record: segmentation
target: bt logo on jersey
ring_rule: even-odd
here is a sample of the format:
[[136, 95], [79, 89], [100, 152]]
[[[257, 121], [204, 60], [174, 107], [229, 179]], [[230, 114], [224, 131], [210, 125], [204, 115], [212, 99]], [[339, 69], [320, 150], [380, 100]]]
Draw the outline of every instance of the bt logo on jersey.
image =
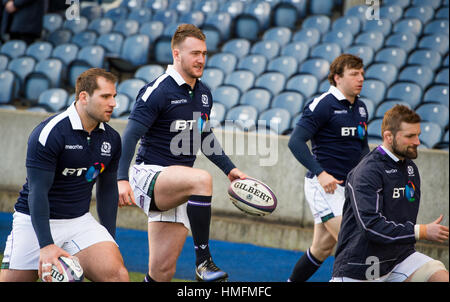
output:
[[65, 176], [70, 176], [72, 175], [81, 176], [82, 172], [88, 169], [86, 168], [65, 168], [62, 173]]
[[341, 130], [341, 135], [344, 136], [355, 136], [355, 135], [357, 128], [355, 127], [342, 127]]
[[416, 201], [415, 200], [415, 185], [410, 181], [407, 182], [409, 183], [404, 186], [406, 187], [398, 188], [394, 188], [393, 190], [393, 194], [392, 198], [399, 198], [403, 196], [410, 202]]
[[67, 176], [77, 176], [77, 177], [82, 175], [85, 170], [86, 172], [85, 179], [89, 182], [93, 181], [96, 177], [104, 171], [105, 167], [104, 163], [100, 163], [96, 162], [95, 164], [88, 168], [82, 167], [84, 168], [65, 168], [62, 173], [62, 175]]
[[182, 131], [187, 129], [191, 130], [193, 129], [193, 125], [195, 122], [195, 120], [177, 120], [173, 122], [175, 123], [174, 127], [176, 131]]

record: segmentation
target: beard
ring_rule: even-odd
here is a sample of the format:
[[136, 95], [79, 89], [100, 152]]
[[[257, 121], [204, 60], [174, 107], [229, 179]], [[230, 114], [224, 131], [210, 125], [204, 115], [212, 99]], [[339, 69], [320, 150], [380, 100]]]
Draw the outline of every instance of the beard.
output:
[[415, 159], [418, 157], [417, 146], [407, 146], [402, 149], [399, 148], [397, 143], [395, 139], [394, 138], [392, 149], [393, 149], [393, 153], [402, 157], [410, 159]]

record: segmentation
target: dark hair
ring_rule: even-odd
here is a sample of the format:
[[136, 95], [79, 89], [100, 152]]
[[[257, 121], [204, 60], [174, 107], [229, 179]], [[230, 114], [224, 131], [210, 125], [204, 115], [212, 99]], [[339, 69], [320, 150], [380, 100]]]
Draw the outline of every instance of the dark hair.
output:
[[85, 91], [91, 96], [98, 87], [97, 78], [101, 77], [105, 78], [108, 82], [116, 83], [118, 79], [115, 75], [101, 68], [90, 68], [79, 75], [76, 81], [75, 94], [75, 102], [78, 101], [79, 96], [80, 92]]
[[204, 41], [206, 40], [206, 36], [204, 34], [199, 28], [192, 24], [180, 24], [177, 28], [172, 38], [171, 45], [172, 49], [182, 43], [185, 39], [189, 37], [193, 37], [198, 39]]
[[382, 138], [385, 131], [391, 131], [394, 136], [400, 129], [401, 123], [403, 122], [411, 124], [420, 123], [421, 117], [417, 113], [406, 106], [397, 104], [386, 112], [383, 119], [381, 127], [381, 134]]
[[363, 68], [363, 61], [360, 57], [350, 54], [348, 54], [344, 53], [334, 59], [330, 66], [330, 69], [328, 77], [328, 81], [329, 81], [331, 85], [336, 86], [336, 81], [335, 83], [334, 76], [337, 75], [341, 77], [342, 77], [344, 72], [345, 67], [353, 69], [358, 69]]

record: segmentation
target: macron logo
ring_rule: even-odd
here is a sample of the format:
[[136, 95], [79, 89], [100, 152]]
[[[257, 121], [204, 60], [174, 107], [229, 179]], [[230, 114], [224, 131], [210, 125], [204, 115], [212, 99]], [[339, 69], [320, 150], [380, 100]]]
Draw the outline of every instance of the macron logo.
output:
[[83, 146], [81, 145], [76, 144], [78, 145], [65, 145], [65, 149], [68, 150], [82, 150], [83, 148]]

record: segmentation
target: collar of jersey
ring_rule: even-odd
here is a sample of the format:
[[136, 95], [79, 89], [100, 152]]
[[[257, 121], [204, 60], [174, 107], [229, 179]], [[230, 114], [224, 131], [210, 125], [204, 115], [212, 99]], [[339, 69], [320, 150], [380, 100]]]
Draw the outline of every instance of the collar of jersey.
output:
[[166, 73], [174, 79], [179, 86], [181, 86], [186, 83], [182, 76], [179, 73], [174, 67], [173, 65], [168, 65], [167, 68]]
[[[75, 102], [73, 102], [68, 108], [66, 111], [72, 126], [73, 130], [84, 130], [82, 125], [80, 117], [75, 107]], [[105, 130], [105, 128], [103, 122], [100, 122], [98, 128]]]
[[[336, 87], [332, 85], [331, 85], [328, 91], [330, 93], [337, 99], [340, 101], [345, 100], [346, 100], [346, 98], [342, 92]], [[356, 96], [359, 97], [359, 95]]]
[[399, 162], [400, 159], [397, 157], [391, 152], [381, 144], [381, 145], [378, 146], [382, 149], [383, 149], [383, 150], [389, 157], [396, 162]]

